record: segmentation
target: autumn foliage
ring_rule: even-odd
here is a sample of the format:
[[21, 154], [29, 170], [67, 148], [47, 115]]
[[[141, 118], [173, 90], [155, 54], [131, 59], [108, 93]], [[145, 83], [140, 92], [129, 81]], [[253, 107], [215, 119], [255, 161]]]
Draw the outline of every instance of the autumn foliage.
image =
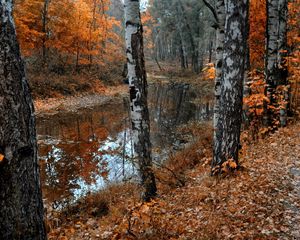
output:
[[264, 61], [265, 43], [266, 21], [266, 15], [264, 10], [266, 9], [266, 0], [252, 0], [250, 2], [249, 17], [249, 21], [250, 29], [248, 42], [250, 50], [250, 64], [253, 70], [254, 69], [263, 69], [264, 65]]
[[49, 65], [59, 65], [63, 67], [73, 65], [78, 70], [79, 66], [98, 64], [96, 65], [103, 65], [120, 59], [122, 49], [122, 36], [117, 34], [120, 23], [115, 19], [107, 14], [110, 2], [109, 0], [79, 0], [75, 1], [69, 0], [54, 1], [40, 0], [24, 0], [26, 1], [17, 0], [15, 3], [15, 18], [18, 37], [23, 55], [36, 61]]

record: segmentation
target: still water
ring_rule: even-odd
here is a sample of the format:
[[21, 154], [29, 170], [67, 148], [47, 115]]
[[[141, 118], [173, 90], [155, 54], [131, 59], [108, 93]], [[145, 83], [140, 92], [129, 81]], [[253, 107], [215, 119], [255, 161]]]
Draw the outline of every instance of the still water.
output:
[[[90, 192], [99, 190], [109, 183], [136, 179], [137, 173], [133, 157], [133, 152], [128, 110], [128, 102], [125, 98], [124, 101], [109, 103], [105, 105], [95, 106], [91, 109], [82, 109], [75, 112], [62, 112], [52, 116], [37, 117], [37, 127], [39, 151], [39, 157], [41, 165], [41, 174], [44, 198], [54, 207], [61, 207], [68, 204]], [[187, 84], [162, 84], [153, 84], [149, 86], [149, 105], [151, 124], [151, 139], [154, 149], [160, 149], [159, 154], [153, 153], [154, 160], [161, 161], [168, 156], [168, 151], [174, 146], [176, 139], [172, 133], [176, 127], [189, 121], [194, 120], [202, 121], [210, 119], [212, 115], [212, 105], [211, 100], [201, 98], [201, 92]]]

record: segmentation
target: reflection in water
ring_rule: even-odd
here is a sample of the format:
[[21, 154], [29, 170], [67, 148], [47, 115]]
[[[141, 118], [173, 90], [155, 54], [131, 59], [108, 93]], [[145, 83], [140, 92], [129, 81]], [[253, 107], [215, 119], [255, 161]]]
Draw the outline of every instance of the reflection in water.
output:
[[[53, 116], [41, 117], [37, 119], [37, 129], [39, 141], [39, 156], [41, 164], [41, 173], [44, 198], [55, 207], [63, 207], [89, 192], [98, 190], [104, 187], [107, 183], [131, 179], [136, 177], [136, 169], [134, 164], [132, 142], [128, 118], [128, 104], [113, 103], [102, 106], [98, 106], [91, 109], [84, 109], [74, 113], [60, 113]], [[151, 123], [151, 136], [154, 149], [158, 146], [167, 153], [167, 149], [171, 147], [175, 140], [173, 134], [175, 127], [191, 120], [206, 120], [212, 116], [212, 105], [209, 101], [203, 102], [199, 101], [199, 94], [187, 84], [152, 84], [149, 89], [149, 103]], [[162, 158], [162, 155], [154, 155], [155, 158]]]

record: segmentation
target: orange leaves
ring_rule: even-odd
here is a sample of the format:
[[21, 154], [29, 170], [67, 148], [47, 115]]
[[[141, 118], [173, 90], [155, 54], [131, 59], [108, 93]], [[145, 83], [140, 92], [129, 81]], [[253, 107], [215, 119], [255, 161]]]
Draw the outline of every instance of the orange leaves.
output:
[[215, 76], [215, 69], [213, 65], [214, 64], [208, 63], [206, 67], [205, 68], [204, 67], [202, 71], [203, 73], [203, 79], [208, 80], [206, 79], [210, 80], [214, 80]]
[[5, 157], [3, 154], [0, 154], [0, 165], [2, 163]]
[[41, 15], [43, 4], [43, 0], [34, 0], [26, 1], [17, 0], [15, 3], [14, 19], [16, 24], [17, 36], [21, 46], [22, 53], [25, 55], [31, 55], [35, 49], [41, 47], [42, 41], [41, 41], [43, 34], [41, 30], [42, 26]]
[[261, 56], [264, 56], [265, 46], [265, 38], [266, 20], [266, 16], [265, 11], [261, 10], [266, 8], [266, 0], [252, 0], [254, 1], [250, 1], [250, 8], [249, 17], [250, 25], [249, 40], [248, 40], [250, 51], [250, 62], [253, 69], [258, 68], [263, 69], [264, 65], [264, 58]]
[[270, 102], [268, 97], [266, 97], [264, 93], [265, 89], [265, 85], [264, 78], [263, 74], [256, 71], [253, 71], [249, 73], [249, 79], [248, 84], [251, 90], [251, 94], [247, 96], [243, 99], [244, 103], [244, 109], [245, 109], [248, 116], [252, 116], [256, 118], [258, 117], [262, 117], [264, 113], [264, 106], [265, 104]]
[[[117, 57], [120, 50], [122, 51], [120, 38], [113, 30], [121, 24], [112, 17], [108, 17], [106, 12], [109, 8], [110, 1], [106, 0], [80, 0], [74, 1], [70, 0], [50, 1], [45, 18], [45, 26], [43, 26], [44, 0], [29, 0], [25, 1], [17, 0], [15, 6], [15, 18], [18, 37], [23, 54], [30, 56], [39, 53], [44, 45], [49, 49], [54, 50], [56, 53], [74, 56], [78, 64], [90, 64], [93, 55], [93, 61], [97, 63], [103, 62], [103, 53]], [[114, 48], [114, 45], [118, 45], [118, 49]], [[112, 52], [108, 51], [112, 47]], [[68, 62], [70, 65], [72, 62]]]
[[262, 115], [264, 110], [263, 107], [263, 106], [265, 102], [269, 102], [269, 99], [263, 94], [253, 94], [245, 98], [244, 99], [245, 108], [247, 108], [249, 112], [249, 113], [253, 113], [257, 116], [261, 116]]
[[238, 166], [234, 160], [232, 159], [230, 159], [228, 160], [222, 164], [222, 171], [227, 172], [230, 170], [232, 170], [237, 169], [237, 165]]
[[238, 167], [237, 163], [234, 161], [235, 160], [231, 158], [227, 160], [228, 161], [223, 162], [221, 166], [217, 166], [212, 169], [212, 175], [216, 175], [226, 173], [228, 173], [232, 171], [237, 169]]

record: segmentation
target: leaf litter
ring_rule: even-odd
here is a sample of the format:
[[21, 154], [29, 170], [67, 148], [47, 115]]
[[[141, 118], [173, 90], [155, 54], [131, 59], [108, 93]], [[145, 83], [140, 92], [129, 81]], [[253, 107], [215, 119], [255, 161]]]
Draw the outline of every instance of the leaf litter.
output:
[[108, 215], [97, 218], [91, 216], [82, 211], [78, 218], [67, 217], [58, 225], [51, 228], [48, 237], [54, 239], [172, 239], [300, 239], [300, 122], [280, 129], [266, 138], [251, 144], [244, 144], [241, 156], [241, 170], [221, 176], [211, 177], [209, 166], [210, 157], [204, 157], [198, 165], [186, 172], [186, 184], [181, 187], [173, 188], [168, 191], [163, 191], [163, 187], [159, 184], [159, 196], [154, 200], [148, 203], [142, 203], [133, 198], [121, 199], [119, 203], [122, 207], [122, 211], [115, 206]]

